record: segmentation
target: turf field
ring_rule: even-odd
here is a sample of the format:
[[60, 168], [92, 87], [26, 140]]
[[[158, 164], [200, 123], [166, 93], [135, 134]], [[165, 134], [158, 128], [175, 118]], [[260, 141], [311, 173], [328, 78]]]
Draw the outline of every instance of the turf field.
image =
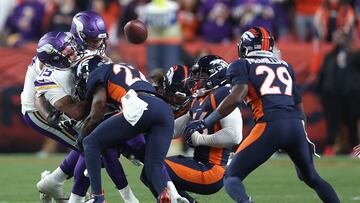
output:
[[[245, 182], [248, 193], [252, 195], [254, 200], [258, 203], [307, 203], [320, 202], [314, 192], [306, 187], [304, 183], [298, 181], [294, 170], [292, 164], [286, 156], [281, 156], [273, 158], [259, 168], [248, 177]], [[28, 202], [39, 202], [38, 195], [35, 185], [39, 178], [41, 172], [45, 169], [53, 170], [63, 160], [64, 154], [55, 155], [41, 159], [31, 155], [17, 154], [15, 155], [0, 155], [0, 163], [1, 167], [0, 180], [0, 203], [15, 202], [19, 203]], [[360, 160], [348, 157], [337, 157], [330, 159], [316, 159], [316, 166], [321, 176], [327, 180], [332, 184], [339, 195], [342, 202], [360, 202]], [[141, 183], [138, 178], [140, 173], [141, 167], [134, 166], [127, 160], [122, 160], [129, 182], [140, 202], [155, 202], [150, 193]], [[216, 194], [208, 196], [194, 195], [199, 202], [214, 203], [222, 203], [233, 202], [222, 189]], [[103, 177], [106, 195], [108, 203], [120, 202], [120, 197], [104, 172]], [[72, 181], [70, 179], [65, 186], [67, 191], [70, 191]]]

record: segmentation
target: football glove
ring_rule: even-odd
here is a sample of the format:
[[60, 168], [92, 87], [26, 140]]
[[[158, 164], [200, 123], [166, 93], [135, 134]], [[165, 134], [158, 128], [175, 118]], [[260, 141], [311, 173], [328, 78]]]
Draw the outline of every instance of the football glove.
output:
[[74, 127], [77, 123], [77, 121], [73, 119], [66, 119], [68, 120], [63, 120], [59, 122], [59, 127], [63, 129], [68, 129]]
[[193, 147], [193, 144], [191, 139], [191, 135], [196, 131], [200, 132], [198, 133], [203, 133], [203, 129], [207, 128], [206, 127], [205, 124], [203, 120], [196, 120], [187, 124], [187, 125], [184, 131], [184, 136], [185, 142], [189, 145]]
[[54, 128], [59, 129], [60, 126], [59, 125], [61, 121], [61, 114], [63, 113], [57, 110], [53, 110], [48, 116], [47, 119], [48, 125]]

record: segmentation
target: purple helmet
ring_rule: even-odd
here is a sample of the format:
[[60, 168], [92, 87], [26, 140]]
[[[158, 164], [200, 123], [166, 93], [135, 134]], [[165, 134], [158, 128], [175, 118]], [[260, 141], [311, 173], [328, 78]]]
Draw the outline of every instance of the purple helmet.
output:
[[108, 34], [106, 30], [106, 26], [104, 21], [102, 17], [97, 13], [88, 9], [87, 11], [83, 11], [76, 14], [73, 18], [71, 28], [71, 32], [74, 36], [77, 43], [80, 47], [79, 49], [82, 50], [88, 49], [95, 50], [99, 50], [102, 54], [105, 50], [106, 46], [105, 41], [108, 37]]
[[67, 56], [61, 53], [67, 46], [71, 46], [74, 52], [75, 50], [75, 44], [74, 39], [72, 34], [68, 32], [61, 32], [53, 31], [47, 33], [39, 40], [37, 48], [37, 56], [40, 61], [45, 64], [47, 64], [53, 66], [57, 68], [66, 68], [70, 67], [71, 62]]

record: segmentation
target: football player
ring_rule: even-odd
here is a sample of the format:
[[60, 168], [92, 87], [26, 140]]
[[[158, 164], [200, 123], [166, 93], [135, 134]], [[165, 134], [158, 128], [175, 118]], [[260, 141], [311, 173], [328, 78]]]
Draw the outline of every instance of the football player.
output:
[[[38, 94], [42, 95], [58, 110], [65, 113], [69, 117], [80, 121], [85, 115], [80, 113], [85, 111], [86, 109], [82, 103], [87, 103], [85, 101], [76, 102], [77, 100], [75, 93], [74, 75], [73, 70], [67, 66], [56, 66], [52, 65], [54, 57], [57, 57], [55, 53], [57, 49], [46, 50], [49, 46], [56, 47], [59, 37], [54, 38], [52, 37], [45, 38], [39, 41], [38, 57], [44, 64], [49, 65], [43, 69], [43, 73], [47, 72], [49, 74], [40, 74], [35, 82], [37, 91]], [[103, 160], [107, 171], [119, 190], [120, 194], [125, 202], [138, 202], [128, 185], [124, 172], [118, 160], [118, 154], [116, 149], [108, 149], [103, 154]], [[78, 181], [76, 181], [73, 187], [73, 191], [70, 197], [70, 202], [77, 202], [85, 196], [89, 182], [87, 179], [79, 188]], [[77, 180], [77, 176], [83, 176], [83, 172], [85, 169], [84, 161], [83, 157], [80, 157], [76, 165], [75, 180]], [[43, 178], [37, 185], [40, 191], [46, 190], [49, 185], [49, 182], [54, 182], [54, 176]], [[91, 56], [80, 59], [80, 63], [85, 63], [84, 59], [88, 58]], [[127, 194], [123, 193], [130, 193], [133, 200], [129, 199]], [[73, 136], [77, 134], [76, 132], [69, 134]], [[60, 62], [63, 63], [61, 60], [66, 60], [61, 58]]]
[[237, 108], [239, 103], [245, 100], [252, 110], [255, 124], [249, 136], [245, 138], [238, 148], [235, 156], [226, 170], [224, 180], [224, 186], [226, 191], [232, 198], [238, 202], [252, 202], [250, 197], [246, 194], [244, 186], [242, 182], [247, 175], [271, 157], [273, 153], [280, 149], [288, 154], [296, 166], [299, 178], [315, 191], [323, 202], [332, 203], [336, 203], [340, 202], [336, 193], [332, 187], [318, 175], [315, 169], [312, 157], [312, 149], [304, 127], [304, 114], [301, 100], [301, 96], [296, 86], [294, 73], [292, 68], [287, 62], [274, 57], [273, 52], [274, 40], [270, 33], [262, 27], [254, 27], [242, 34], [238, 47], [239, 59], [231, 63], [227, 71], [227, 75], [230, 81], [232, 87], [231, 92], [212, 113], [204, 119], [200, 119], [191, 123], [186, 127], [185, 132], [186, 136], [190, 136], [197, 131], [203, 131], [210, 128], [214, 124]]
[[[177, 191], [167, 174], [164, 174], [163, 166], [165, 157], [171, 142], [174, 124], [172, 112], [170, 106], [156, 93], [155, 89], [146, 79], [143, 74], [133, 67], [127, 64], [122, 63], [118, 64], [111, 63], [101, 65], [89, 74], [87, 82], [87, 87], [88, 95], [92, 97], [92, 107], [89, 115], [85, 120], [82, 129], [83, 140], [82, 142], [85, 154], [86, 164], [90, 177], [90, 182], [95, 203], [104, 202], [105, 198], [102, 192], [100, 168], [101, 168], [100, 155], [101, 151], [111, 146], [121, 145], [123, 142], [143, 133], [146, 139], [146, 145], [144, 159], [144, 170], [147, 178], [154, 187], [160, 202], [170, 201], [169, 191]], [[110, 101], [115, 101], [122, 108], [122, 112], [106, 120], [99, 124], [102, 118], [106, 105]], [[187, 202], [186, 198], [182, 198], [178, 195], [177, 202]]]
[[[185, 138], [186, 142], [194, 148], [194, 157], [185, 157], [180, 155], [169, 157], [165, 160], [165, 165], [172, 180], [182, 196], [187, 197], [190, 202], [195, 202], [185, 191], [208, 195], [215, 193], [221, 189], [223, 185], [223, 178], [226, 165], [233, 146], [239, 144], [242, 138], [242, 119], [240, 111], [237, 107], [230, 114], [208, 128], [208, 130], [201, 133], [197, 132]], [[191, 102], [189, 102], [191, 93], [184, 85], [188, 70], [183, 66], [174, 66], [168, 73], [165, 78], [165, 92], [170, 92], [164, 95], [174, 95], [174, 99], [170, 100], [170, 104], [178, 109], [183, 106], [190, 111], [175, 120], [175, 124], [174, 137], [182, 136], [187, 123], [191, 121], [206, 118], [230, 92], [230, 87], [226, 85], [226, 72], [228, 65], [226, 61], [219, 56], [213, 55], [206, 55], [198, 60], [191, 70], [191, 76], [187, 86], [191, 86], [196, 98]], [[190, 109], [185, 107], [190, 103]], [[189, 83], [195, 82], [193, 87]]]
[[[22, 111], [24, 120], [27, 125], [38, 131], [42, 134], [56, 140], [65, 145], [75, 150], [75, 138], [66, 130], [53, 125], [51, 123], [52, 118], [57, 117], [56, 114], [59, 115], [56, 111], [49, 111], [49, 109], [45, 108], [45, 114], [41, 115], [36, 107], [35, 96], [36, 91], [35, 88], [35, 78], [41, 74], [50, 74], [48, 73], [42, 72], [45, 65], [37, 56], [34, 57], [32, 62], [29, 66], [26, 74], [23, 91], [21, 95]], [[49, 193], [60, 202], [65, 198], [62, 188], [61, 182], [65, 181], [67, 177], [72, 175], [74, 170], [75, 165], [80, 154], [73, 150], [64, 161], [54, 172], [54, 176], [60, 183], [53, 184], [53, 187]], [[71, 36], [65, 33], [61, 33], [61, 38], [56, 42], [60, 51], [54, 54], [58, 55], [52, 63], [60, 67], [63, 67], [70, 64], [77, 56], [72, 43]], [[40, 100], [43, 104], [48, 105], [48, 103]], [[62, 61], [62, 63], [58, 62]]]

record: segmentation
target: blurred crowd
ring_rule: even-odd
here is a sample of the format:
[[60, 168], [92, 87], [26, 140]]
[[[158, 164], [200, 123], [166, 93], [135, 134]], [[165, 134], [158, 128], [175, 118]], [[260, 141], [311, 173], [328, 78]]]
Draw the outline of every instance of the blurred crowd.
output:
[[[0, 5], [0, 25], [1, 41], [3, 45], [16, 46], [28, 41], [36, 41], [43, 34], [50, 30], [70, 30], [71, 20], [74, 14], [79, 11], [90, 9], [100, 13], [106, 22], [110, 38], [109, 43], [115, 44], [118, 38], [122, 36], [122, 29], [126, 22], [135, 18], [142, 18], [150, 28], [150, 37], [156, 38], [167, 36], [174, 42], [177, 40], [190, 41], [201, 38], [208, 42], [217, 43], [232, 40], [245, 30], [255, 25], [264, 27], [274, 33], [276, 39], [290, 38], [294, 40], [307, 41], [318, 39], [322, 41], [331, 42], [333, 33], [340, 28], [350, 33], [360, 29], [358, 21], [360, 17], [360, 0], [354, 0], [176, 0], [83, 0], [1, 0]], [[167, 34], [159, 33], [162, 28], [167, 28]]]
[[[360, 0], [0, 0], [0, 46], [18, 47], [28, 42], [37, 42], [43, 34], [49, 31], [65, 31], [70, 30], [73, 16], [78, 12], [84, 10], [93, 10], [100, 14], [105, 21], [109, 35], [107, 42], [110, 52], [112, 47], [116, 47], [123, 36], [123, 27], [130, 20], [138, 18], [146, 24], [149, 32], [147, 42], [147, 67], [149, 71], [159, 67], [166, 68], [172, 65], [186, 62], [189, 57], [182, 47], [180, 43], [201, 40], [210, 43], [224, 43], [236, 40], [243, 31], [255, 26], [263, 26], [272, 32], [277, 41], [282, 40], [290, 42], [313, 42], [315, 51], [321, 43], [332, 43], [335, 47], [321, 62], [320, 72], [316, 75], [315, 86], [323, 107], [328, 130], [327, 145], [324, 152], [330, 156], [336, 153], [335, 144], [335, 137], [342, 129], [340, 124], [345, 124], [349, 142], [347, 150], [358, 143], [358, 138], [360, 91], [360, 75], [359, 52], [350, 48], [354, 43], [360, 41]], [[200, 50], [198, 55], [207, 54], [207, 50]]]

